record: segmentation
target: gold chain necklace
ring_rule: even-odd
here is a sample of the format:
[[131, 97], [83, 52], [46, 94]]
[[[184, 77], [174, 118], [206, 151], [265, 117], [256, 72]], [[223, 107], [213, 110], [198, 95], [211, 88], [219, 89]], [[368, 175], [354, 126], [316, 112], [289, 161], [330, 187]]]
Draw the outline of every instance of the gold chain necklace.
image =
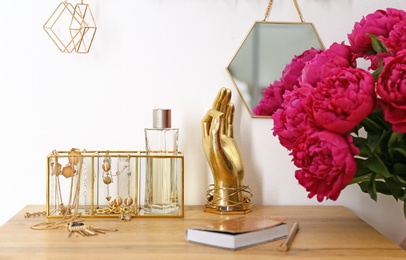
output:
[[[78, 214], [79, 202], [80, 184], [83, 162], [83, 157], [78, 149], [73, 148], [69, 154], [68, 158], [69, 160], [69, 165], [66, 167], [72, 167], [72, 172], [75, 165], [77, 165], [77, 176], [76, 185], [74, 184], [73, 175], [71, 180], [69, 202], [67, 207], [68, 209], [63, 213], [63, 217], [60, 221], [48, 222], [48, 221], [34, 225], [30, 228], [37, 230], [57, 229], [60, 228], [67, 227], [70, 222], [78, 221], [79, 222], [83, 221], [79, 213]], [[41, 214], [35, 213], [26, 213], [25, 215], [26, 217], [43, 215], [41, 211]], [[67, 219], [67, 215], [68, 215], [73, 208], [73, 213], [71, 217]], [[55, 153], [57, 163], [58, 154]], [[75, 192], [73, 195], [73, 191], [74, 185], [75, 187]]]

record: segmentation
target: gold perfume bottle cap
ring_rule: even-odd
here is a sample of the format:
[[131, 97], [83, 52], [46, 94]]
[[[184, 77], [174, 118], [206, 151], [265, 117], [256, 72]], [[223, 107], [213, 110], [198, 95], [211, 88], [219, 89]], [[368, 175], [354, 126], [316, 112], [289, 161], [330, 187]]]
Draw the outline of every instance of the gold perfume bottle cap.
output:
[[163, 129], [166, 128], [171, 128], [171, 110], [169, 109], [154, 109], [153, 112], [153, 128]]

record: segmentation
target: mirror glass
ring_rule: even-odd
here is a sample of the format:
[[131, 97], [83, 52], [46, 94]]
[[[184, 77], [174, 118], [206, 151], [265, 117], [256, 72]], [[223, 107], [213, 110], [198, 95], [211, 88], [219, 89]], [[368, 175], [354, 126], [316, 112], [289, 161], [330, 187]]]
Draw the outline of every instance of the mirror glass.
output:
[[284, 67], [291, 62], [295, 55], [300, 55], [306, 50], [313, 48], [320, 50], [324, 48], [316, 31], [312, 24], [303, 22], [299, 23], [288, 23], [276, 22], [256, 21], [243, 42], [230, 62], [226, 69], [241, 97], [244, 103], [252, 117], [260, 117], [253, 114], [252, 109], [258, 104], [262, 97], [262, 90], [267, 87], [276, 80], [280, 80]]

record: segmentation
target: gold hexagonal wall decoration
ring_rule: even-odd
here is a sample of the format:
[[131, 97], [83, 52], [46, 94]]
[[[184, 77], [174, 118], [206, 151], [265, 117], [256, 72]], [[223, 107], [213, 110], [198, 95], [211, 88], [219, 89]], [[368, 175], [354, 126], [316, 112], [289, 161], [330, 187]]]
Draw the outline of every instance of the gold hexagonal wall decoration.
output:
[[324, 49], [323, 45], [312, 23], [302, 22], [279, 22], [255, 21], [245, 38], [226, 68], [227, 72], [230, 77], [251, 117], [258, 117], [253, 114], [252, 109], [258, 104], [262, 97], [262, 90], [267, 87], [276, 80], [279, 80], [286, 65], [290, 63], [294, 56], [302, 54], [306, 50], [311, 48], [320, 49]]

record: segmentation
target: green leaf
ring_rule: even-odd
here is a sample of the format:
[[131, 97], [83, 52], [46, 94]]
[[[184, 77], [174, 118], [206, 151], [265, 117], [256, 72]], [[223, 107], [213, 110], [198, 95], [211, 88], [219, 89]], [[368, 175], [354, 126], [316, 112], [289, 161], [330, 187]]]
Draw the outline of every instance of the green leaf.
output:
[[379, 107], [380, 106], [376, 107], [374, 111], [367, 116], [361, 123], [361, 124], [365, 129], [368, 133], [380, 134], [385, 130], [391, 130], [391, 124], [385, 121], [381, 108]]
[[369, 169], [373, 172], [382, 176], [385, 178], [389, 178], [390, 177], [390, 173], [386, 166], [379, 156], [374, 153], [372, 157], [371, 157], [366, 160], [366, 164], [368, 168]]
[[394, 174], [397, 175], [406, 175], [406, 164], [400, 163], [395, 163], [393, 168], [394, 170]]
[[383, 67], [383, 63], [382, 58], [379, 58], [379, 66], [372, 74], [372, 75], [374, 78], [375, 82], [377, 82], [380, 74], [381, 74], [382, 71], [384, 66]]
[[368, 185], [369, 181], [366, 181], [358, 183], [359, 186], [362, 192], [367, 193], [368, 193]]
[[402, 148], [394, 148], [391, 150], [398, 152], [403, 156], [406, 157], [406, 151]]
[[375, 181], [375, 184], [377, 192], [387, 195], [392, 195], [392, 190], [388, 187], [387, 183], [386, 183], [382, 181]]
[[376, 187], [376, 191], [383, 194], [388, 195], [392, 195], [392, 191], [385, 182], [381, 181], [376, 181], [375, 183]]
[[371, 115], [365, 118], [361, 123], [361, 124], [365, 129], [368, 133], [368, 135], [375, 134], [379, 135], [384, 129], [381, 125], [376, 122], [372, 117], [373, 117], [372, 113]]
[[383, 43], [382, 41], [378, 40], [378, 39], [375, 35], [369, 34], [367, 34], [371, 39], [372, 48], [378, 53], [381, 52], [386, 53], [388, 52], [386, 47]]
[[377, 194], [378, 192], [383, 194], [386, 195], [392, 195], [392, 190], [388, 187], [386, 183], [382, 181], [377, 181], [372, 178], [368, 181], [364, 181], [359, 183], [358, 184], [362, 192], [367, 193], [371, 196], [370, 197], [376, 201], [377, 199]]
[[384, 131], [383, 133], [379, 134], [368, 134], [368, 139], [367, 137], [368, 143], [368, 145], [372, 152], [375, 152], [380, 150], [380, 147], [383, 142], [383, 140], [386, 136]]
[[370, 175], [360, 175], [362, 176], [355, 177], [351, 180], [350, 184], [361, 183], [362, 183], [369, 180], [370, 179]]
[[392, 179], [398, 183], [399, 187], [406, 187], [406, 181], [403, 176], [396, 175], [392, 175]]
[[370, 180], [368, 184], [368, 192], [371, 198], [375, 201], [377, 201], [377, 192], [375, 182], [375, 174], [372, 174]]
[[[390, 190], [388, 195], [392, 195], [397, 201], [400, 198], [404, 197], [404, 189], [403, 191], [402, 186], [399, 182], [394, 179], [390, 178], [389, 178], [385, 180], [387, 185], [387, 186]], [[381, 191], [378, 191], [385, 194], [386, 190]]]
[[383, 67], [382, 62], [379, 63], [381, 64], [372, 74], [372, 75], [375, 81], [378, 81], [379, 76], [381, 73], [383, 69]]
[[371, 153], [370, 149], [368, 145], [367, 139], [360, 137], [353, 136], [353, 144], [358, 148], [360, 152], [359, 156], [363, 157], [365, 158], [370, 157], [370, 153]]
[[397, 132], [393, 132], [390, 137], [388, 143], [388, 147], [390, 148], [394, 147], [397, 143], [401, 142], [403, 139], [404, 134], [402, 133]]
[[359, 148], [363, 146], [367, 146], [367, 139], [365, 138], [354, 136], [351, 138], [353, 139], [353, 143]]
[[372, 174], [371, 170], [368, 167], [368, 163], [366, 159], [358, 158], [354, 158], [356, 163], [357, 163], [357, 170], [356, 175], [357, 177], [369, 174]]

